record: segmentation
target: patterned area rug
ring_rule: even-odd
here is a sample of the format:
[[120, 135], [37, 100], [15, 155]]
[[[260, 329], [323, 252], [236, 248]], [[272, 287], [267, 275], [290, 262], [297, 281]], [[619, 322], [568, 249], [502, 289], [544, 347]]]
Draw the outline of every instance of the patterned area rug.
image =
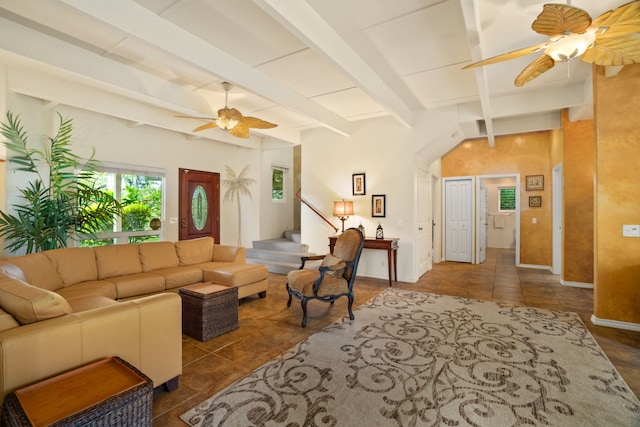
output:
[[389, 288], [355, 311], [355, 320], [333, 324], [182, 415], [182, 419], [191, 426], [494, 426], [640, 426], [640, 403], [601, 350], [576, 314], [523, 307], [512, 307], [468, 299], [405, 291]]

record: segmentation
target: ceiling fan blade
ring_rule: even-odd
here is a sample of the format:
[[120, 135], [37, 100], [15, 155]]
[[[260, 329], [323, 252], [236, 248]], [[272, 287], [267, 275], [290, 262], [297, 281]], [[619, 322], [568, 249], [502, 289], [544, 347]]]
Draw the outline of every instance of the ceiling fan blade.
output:
[[212, 123], [208, 123], [204, 125], [202, 125], [194, 129], [193, 131], [196, 132], [208, 129], [214, 128], [217, 126], [215, 121], [210, 122]]
[[594, 45], [585, 51], [581, 58], [585, 62], [606, 66], [632, 64], [640, 63], [640, 33], [636, 32], [612, 38], [596, 39]]
[[597, 38], [603, 38], [616, 37], [627, 34], [640, 32], [640, 1], [634, 1], [619, 7], [613, 11], [608, 11], [601, 15], [592, 23], [591, 28], [595, 30]]
[[520, 87], [552, 68], [555, 64], [555, 62], [552, 58], [545, 54], [540, 57], [527, 66], [517, 77], [514, 82], [516, 86]]
[[524, 48], [513, 51], [488, 58], [468, 65], [462, 68], [465, 69], [472, 68], [491, 64], [508, 60], [514, 59], [534, 53], [540, 50], [545, 48], [548, 44], [547, 42], [536, 45]]
[[239, 123], [248, 128], [268, 129], [276, 127], [277, 125], [258, 118], [252, 117], [243, 117]]
[[591, 24], [592, 20], [587, 12], [578, 8], [561, 4], [545, 4], [543, 10], [532, 24], [531, 28], [538, 33], [550, 36], [555, 36], [568, 33], [582, 33], [586, 31]]
[[239, 123], [234, 127], [228, 131], [231, 134], [236, 137], [243, 138], [249, 138], [249, 128], [241, 122], [242, 123]]
[[212, 118], [210, 117], [202, 117], [192, 116], [178, 115], [174, 115], [174, 117], [179, 118], [185, 118], [203, 120], [212, 120]]

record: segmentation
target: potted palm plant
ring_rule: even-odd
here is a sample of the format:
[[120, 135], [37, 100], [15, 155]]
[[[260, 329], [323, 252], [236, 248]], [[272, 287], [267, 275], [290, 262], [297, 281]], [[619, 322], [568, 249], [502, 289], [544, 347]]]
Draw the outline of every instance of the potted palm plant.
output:
[[[55, 137], [46, 137], [42, 149], [31, 148], [28, 143], [28, 137], [21, 124], [19, 117], [7, 112], [6, 123], [2, 123], [1, 132], [6, 139], [3, 143], [11, 153], [9, 161], [15, 166], [15, 171], [21, 171], [33, 175], [24, 188], [19, 189], [22, 201], [12, 205], [14, 213], [0, 211], [0, 237], [6, 238], [6, 247], [9, 251], [30, 253], [59, 248], [67, 246], [70, 239], [76, 239], [80, 236], [95, 238], [95, 232], [113, 223], [115, 216], [122, 214], [121, 206], [113, 196], [97, 183], [92, 174], [99, 166], [94, 150], [88, 160], [83, 160], [71, 151], [72, 118], [63, 118], [59, 113], [59, 126]], [[40, 167], [43, 162], [46, 167]]]

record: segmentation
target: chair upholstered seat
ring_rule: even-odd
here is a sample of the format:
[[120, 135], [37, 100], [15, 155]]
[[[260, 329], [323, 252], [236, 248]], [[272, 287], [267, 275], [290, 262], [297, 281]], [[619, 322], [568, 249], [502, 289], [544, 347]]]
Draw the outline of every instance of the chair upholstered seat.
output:
[[[311, 270], [303, 269], [291, 271], [288, 277], [288, 281], [290, 289], [297, 292], [303, 296], [308, 297], [314, 297], [314, 291], [313, 286], [320, 276], [319, 270]], [[345, 294], [349, 292], [347, 280], [341, 277], [337, 278], [330, 275], [326, 274], [321, 286], [318, 290], [317, 296], [324, 297], [332, 295]]]
[[[354, 298], [353, 289], [358, 264], [364, 243], [364, 238], [359, 230], [351, 227], [336, 239], [333, 253], [325, 256], [303, 257], [300, 269], [288, 273], [286, 286], [289, 296], [287, 307], [291, 305], [293, 297], [300, 299], [303, 312], [302, 327], [306, 327], [307, 315], [307, 304], [309, 300], [315, 299], [333, 304], [337, 298], [348, 296], [348, 309], [350, 320], [354, 319], [352, 308]], [[312, 260], [323, 260], [318, 268], [306, 268], [306, 262]]]

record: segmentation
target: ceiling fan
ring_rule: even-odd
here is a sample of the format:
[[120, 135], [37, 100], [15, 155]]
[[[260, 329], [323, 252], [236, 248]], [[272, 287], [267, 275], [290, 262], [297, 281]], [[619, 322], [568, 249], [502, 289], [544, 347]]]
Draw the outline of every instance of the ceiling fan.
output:
[[214, 118], [208, 117], [176, 116], [182, 118], [190, 118], [210, 121], [208, 123], [194, 129], [195, 132], [217, 127], [228, 132], [234, 136], [241, 138], [249, 138], [249, 128], [265, 129], [277, 127], [277, 125], [255, 117], [244, 116], [235, 108], [228, 108], [228, 92], [234, 86], [228, 82], [222, 82], [221, 85], [225, 92], [225, 107], [218, 110], [218, 117]]
[[535, 32], [548, 36], [549, 40], [540, 44], [516, 50], [467, 65], [463, 69], [477, 67], [517, 58], [543, 50], [544, 54], [526, 67], [515, 79], [515, 85], [520, 87], [552, 68], [556, 62], [569, 62], [579, 56], [585, 62], [604, 66], [640, 63], [640, 0], [636, 0], [623, 5], [612, 11], [606, 12], [593, 21], [586, 11], [572, 6], [561, 4], [545, 4], [543, 10], [532, 24], [532, 28]]

